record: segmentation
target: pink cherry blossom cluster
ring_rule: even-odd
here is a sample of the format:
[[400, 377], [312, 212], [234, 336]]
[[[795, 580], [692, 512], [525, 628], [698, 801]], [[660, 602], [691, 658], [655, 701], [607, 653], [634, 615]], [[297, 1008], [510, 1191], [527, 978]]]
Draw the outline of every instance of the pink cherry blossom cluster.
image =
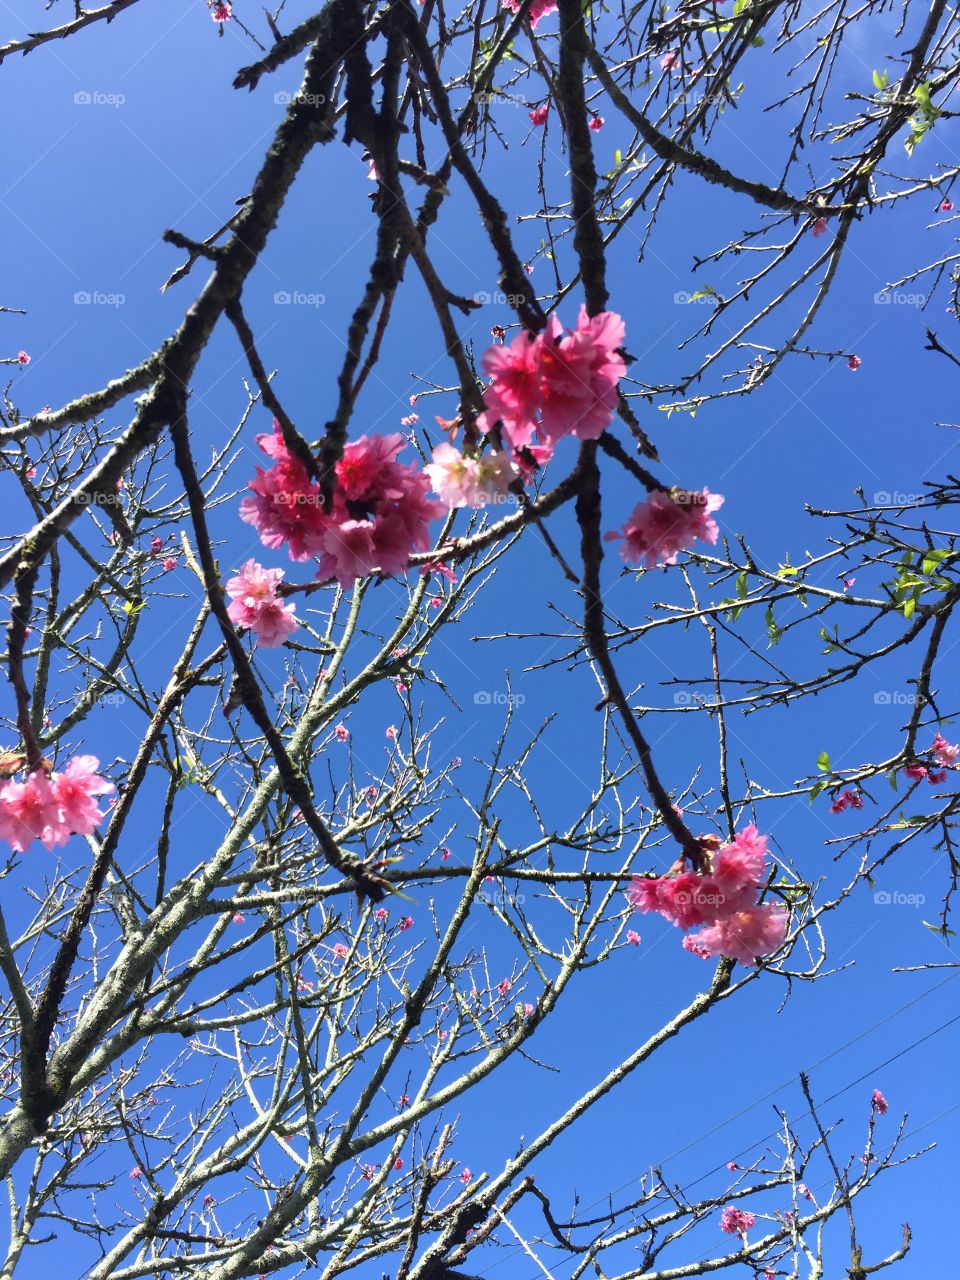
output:
[[786, 935], [787, 911], [780, 905], [756, 902], [766, 875], [767, 837], [759, 835], [755, 826], [748, 826], [727, 844], [714, 850], [708, 871], [699, 872], [684, 869], [681, 863], [667, 875], [653, 879], [635, 877], [625, 893], [635, 909], [641, 912], [656, 912], [685, 931], [700, 925], [699, 932], [684, 938], [683, 947], [704, 958], [719, 955], [753, 966], [757, 958], [775, 951]]
[[[557, 0], [534, 0], [528, 11], [531, 27], [535, 28], [541, 19], [555, 12], [558, 7]], [[502, 0], [503, 6], [514, 13], [518, 12], [520, 7], [519, 0]]]
[[318, 577], [324, 581], [334, 578], [345, 588], [377, 567], [385, 573], [404, 573], [412, 550], [426, 550], [430, 545], [429, 522], [443, 513], [443, 505], [427, 497], [429, 479], [415, 466], [398, 463], [395, 458], [405, 444], [402, 434], [364, 436], [348, 444], [336, 467], [332, 509], [325, 513], [320, 485], [309, 476], [304, 465], [288, 450], [276, 423], [272, 434], [257, 436], [258, 447], [275, 463], [269, 469], [259, 467], [249, 487], [253, 493], [241, 503], [241, 517], [256, 528], [264, 545], [276, 549], [284, 545], [293, 560], [319, 559]]
[[276, 647], [283, 644], [296, 627], [295, 604], [284, 604], [277, 593], [285, 571], [278, 569], [267, 569], [251, 558], [243, 565], [238, 574], [226, 582], [226, 591], [231, 600], [227, 610], [228, 616], [236, 625], [253, 631], [259, 643], [265, 647]]
[[728, 1205], [722, 1212], [720, 1227], [726, 1233], [743, 1235], [756, 1224], [756, 1216], [751, 1212]]
[[629, 519], [620, 530], [605, 534], [606, 540], [623, 540], [619, 551], [626, 564], [645, 562], [647, 568], [675, 564], [679, 553], [698, 540], [714, 546], [719, 538], [719, 529], [711, 515], [724, 503], [724, 498], [704, 488], [702, 492], [689, 492], [675, 488], [670, 490], [654, 490], [646, 501], [637, 505]]
[[93, 755], [73, 757], [64, 771], [47, 773], [43, 768], [30, 773], [25, 782], [7, 781], [0, 787], [0, 839], [5, 839], [16, 852], [24, 852], [37, 839], [49, 850], [66, 844], [72, 834], [90, 835], [105, 818], [94, 797], [112, 792], [113, 785], [98, 775], [99, 761]]
[[433, 449], [432, 462], [423, 468], [429, 477], [433, 491], [439, 495], [442, 502], [451, 509], [465, 507], [477, 509], [503, 498], [517, 474], [507, 454], [501, 451], [492, 451], [478, 457], [465, 456], [449, 443], [441, 443]]
[[506, 438], [515, 449], [527, 447], [535, 437], [547, 447], [547, 457], [560, 438], [571, 434], [581, 440], [597, 440], [612, 420], [618, 401], [618, 385], [627, 367], [618, 350], [624, 342], [624, 322], [618, 314], [606, 311], [590, 318], [582, 306], [575, 331], [565, 331], [555, 314], [538, 336], [523, 330], [509, 345], [489, 347], [482, 360], [483, 370], [492, 379], [484, 393], [485, 411], [477, 421], [483, 430], [491, 431], [500, 421]]
[[848, 807], [857, 810], [862, 809], [863, 801], [859, 792], [847, 789], [841, 792], [834, 797], [829, 810], [831, 814], [838, 814], [844, 812]]
[[913, 781], [926, 781], [932, 785], [939, 785], [946, 780], [948, 770], [956, 767], [960, 758], [960, 746], [948, 742], [941, 734], [937, 732], [929, 750], [933, 758], [933, 762], [938, 768], [916, 761], [904, 767], [903, 773]]

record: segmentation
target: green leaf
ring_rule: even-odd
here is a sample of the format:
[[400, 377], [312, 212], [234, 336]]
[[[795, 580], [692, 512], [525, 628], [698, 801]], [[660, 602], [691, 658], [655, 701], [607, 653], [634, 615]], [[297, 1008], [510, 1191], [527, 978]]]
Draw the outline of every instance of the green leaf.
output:
[[831, 763], [829, 753], [824, 751], [817, 756], [817, 766], [821, 771], [830, 773], [831, 769]]
[[829, 780], [824, 778], [817, 781], [811, 789], [808, 802], [812, 804], [815, 799], [824, 791], [829, 784]]

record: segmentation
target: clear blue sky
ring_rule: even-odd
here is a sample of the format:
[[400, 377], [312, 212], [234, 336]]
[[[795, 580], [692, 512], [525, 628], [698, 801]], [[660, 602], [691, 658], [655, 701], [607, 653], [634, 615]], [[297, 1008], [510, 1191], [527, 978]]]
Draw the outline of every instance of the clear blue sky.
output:
[[[159, 241], [168, 226], [201, 239], [222, 223], [247, 190], [283, 107], [273, 97], [297, 87], [299, 63], [265, 80], [254, 94], [232, 92], [229, 81], [252, 51], [236, 29], [219, 39], [200, 0], [147, 1], [114, 22], [0, 67], [0, 96], [7, 125], [0, 223], [5, 262], [0, 305], [30, 308], [27, 319], [0, 315], [1, 353], [31, 352], [32, 365], [15, 376], [15, 396], [27, 414], [93, 389], [142, 359], [174, 328], [202, 276], [158, 292], [181, 255]], [[859, 1151], [871, 1090], [880, 1086], [891, 1102], [886, 1132], [908, 1111], [908, 1148], [938, 1142], [934, 1153], [881, 1181], [859, 1209], [866, 1262], [893, 1251], [904, 1219], [915, 1228], [914, 1251], [897, 1275], [927, 1277], [947, 1255], [960, 1121], [955, 1099], [960, 1023], [938, 1031], [957, 1011], [952, 974], [893, 975], [894, 965], [948, 961], [954, 950], [921, 926], [936, 915], [945, 870], [929, 848], [916, 846], [884, 871], [879, 888], [927, 896], [926, 907], [878, 905], [866, 889], [828, 923], [829, 961], [840, 972], [796, 993], [779, 1014], [780, 983], [766, 980], [669, 1046], [536, 1166], [562, 1207], [575, 1186], [588, 1206], [660, 1163], [672, 1181], [720, 1189], [727, 1159], [749, 1160], [778, 1127], [774, 1106], [801, 1113], [797, 1070], [809, 1067], [827, 1121], [841, 1122], [838, 1153]], [[935, 423], [955, 417], [956, 387], [947, 365], [921, 350], [928, 320], [949, 340], [953, 322], [938, 300], [926, 317], [916, 306], [875, 304], [879, 287], [951, 241], [949, 228], [935, 228], [932, 200], [901, 204], [862, 225], [811, 340], [816, 347], [857, 351], [863, 368], [799, 359], [785, 365], [759, 395], [706, 409], [696, 418], [640, 413], [662, 454], [664, 478], [725, 493], [722, 529], [746, 534], [764, 564], [821, 548], [826, 530], [802, 509], [849, 505], [854, 490], [908, 492], [949, 468], [956, 435]], [[360, 150], [335, 144], [311, 155], [246, 295], [264, 361], [280, 369], [283, 400], [306, 436], [317, 436], [331, 409], [346, 322], [363, 285], [375, 234]], [[523, 675], [523, 666], [549, 656], [553, 641], [475, 645], [476, 634], [557, 628], [547, 602], [575, 612], [578, 602], [537, 539], [528, 536], [473, 614], [430, 655], [433, 667], [455, 689], [464, 713], [428, 701], [429, 717], [447, 714], [438, 749], [464, 758], [464, 786], [500, 727], [497, 708], [473, 705], [476, 689], [503, 689], [505, 668], [526, 700], [517, 713], [516, 741], [559, 706], [561, 711], [530, 771], [543, 802], [566, 814], [592, 784], [595, 684], [583, 671]], [[583, 977], [565, 1010], [533, 1043], [537, 1056], [563, 1069], [544, 1077], [527, 1065], [486, 1083], [464, 1106], [457, 1155], [474, 1170], [498, 1168], [504, 1154], [623, 1057], [703, 982], [708, 971], [660, 920], [646, 919], [642, 947]], [[691, 363], [675, 349], [696, 311], [673, 298], [706, 282], [723, 291], [737, 270], [692, 274], [691, 258], [716, 246], [719, 226], [734, 226], [734, 205], [694, 179], [682, 177], [642, 266], [634, 233], [623, 234], [611, 258], [611, 308], [623, 312], [638, 377], [661, 382]], [[877, 706], [876, 691], [904, 689], [908, 670], [894, 666], [816, 702], [730, 724], [735, 750], [772, 789], [807, 773], [822, 749], [841, 766], [895, 750], [903, 708]], [[411, 274], [384, 357], [355, 418], [355, 431], [397, 431], [417, 374], [451, 382], [435, 323]], [[198, 451], [225, 438], [245, 402], [241, 353], [226, 329], [218, 331], [199, 369], [191, 410]], [[776, 94], [767, 62], [756, 59], [744, 111], [723, 118], [714, 140], [718, 155], [754, 176], [775, 181], [777, 123], [749, 112]], [[496, 270], [474, 212], [456, 197], [431, 240], [448, 284], [462, 294], [496, 289]], [[765, 812], [776, 844], [810, 878], [834, 875], [822, 841], [850, 821], [799, 800]], [[688, 716], [659, 727], [658, 760], [673, 786], [683, 785], [703, 759], [705, 784], [714, 781], [713, 727]], [[626, 650], [624, 680], [654, 689], [658, 679], [704, 671], [703, 655], [667, 640]], [[527, 113], [507, 106], [503, 127], [513, 146], [487, 170], [494, 190], [530, 192], [536, 152], [522, 147]], [[610, 609], [637, 620], [650, 600], [673, 594], [666, 580], [616, 580], [613, 560], [607, 564]], [[389, 691], [379, 690], [353, 726], [358, 751], [379, 752], [383, 725], [398, 718]], [[237, 564], [256, 546], [232, 507], [217, 512], [216, 529]], [[0, 5], [0, 36], [6, 40], [41, 23], [41, 5]], [[483, 1274], [533, 1280], [530, 1262], [506, 1252], [473, 1257]], [[620, 523], [638, 496], [611, 473], [605, 497], [608, 528]], [[602, 168], [628, 137], [610, 106], [596, 143]], [[480, 347], [507, 311], [492, 304], [461, 325]], [[842, 68], [850, 86], [864, 89], [871, 59], [862, 51]], [[936, 131], [944, 160], [956, 160], [956, 121]], [[552, 526], [562, 548], [577, 554], [570, 512]], [[520, 251], [532, 257], [541, 239], [534, 222], [516, 230]], [[321, 305], [276, 305], [275, 293], [323, 294]], [[169, 603], [169, 657], [188, 609]], [[709, 1223], [694, 1239], [704, 1251], [725, 1241]], [[133, 739], [139, 723], [119, 709], [113, 727]], [[63, 1237], [63, 1275], [74, 1276], [73, 1243]], [[886, 18], [876, 44], [894, 44]], [[197, 584], [185, 574], [178, 587], [195, 596]], [[435, 401], [436, 413], [452, 414], [450, 399]], [[121, 1179], [117, 1201], [134, 1194]], [[286, 24], [308, 11], [299, 2]]]

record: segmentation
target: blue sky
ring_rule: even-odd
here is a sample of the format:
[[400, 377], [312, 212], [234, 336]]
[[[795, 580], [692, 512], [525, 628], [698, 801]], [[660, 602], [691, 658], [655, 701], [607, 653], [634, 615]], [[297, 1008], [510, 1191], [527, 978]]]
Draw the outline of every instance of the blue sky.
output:
[[[0, 305], [30, 308], [28, 317], [0, 316], [2, 354], [30, 351], [33, 364], [15, 375], [15, 398], [27, 414], [93, 389], [143, 358], [172, 330], [200, 282], [199, 273], [162, 295], [159, 286], [182, 257], [159, 239], [167, 226], [201, 239], [224, 221], [249, 184], [300, 70], [292, 65], [247, 95], [228, 86], [251, 50], [234, 28], [219, 40], [200, 0], [141, 5], [106, 27], [2, 65], [0, 87], [8, 127], [0, 222], [6, 260]], [[915, 1249], [899, 1275], [927, 1276], [944, 1257], [960, 1121], [953, 1094], [960, 1040], [954, 973], [893, 974], [895, 965], [947, 962], [954, 949], [921, 926], [935, 916], [946, 875], [932, 849], [916, 845], [884, 870], [878, 889], [927, 897], [926, 906], [879, 904], [865, 887], [827, 925], [832, 976], [796, 991], [780, 1013], [781, 984], [766, 979], [668, 1047], [537, 1164], [540, 1180], [563, 1206], [576, 1186], [586, 1207], [660, 1163], [671, 1180], [720, 1190], [729, 1158], [746, 1162], [778, 1127], [774, 1106], [801, 1114], [797, 1070], [809, 1067], [827, 1121], [840, 1122], [839, 1153], [858, 1151], [873, 1087], [891, 1099], [887, 1130], [907, 1111], [908, 1147], [938, 1142], [935, 1152], [882, 1180], [859, 1209], [868, 1262], [894, 1249], [904, 1218], [915, 1228]], [[864, 220], [812, 336], [813, 347], [859, 353], [863, 368], [799, 358], [784, 364], [760, 394], [670, 418], [644, 407], [639, 416], [661, 450], [663, 478], [724, 493], [723, 531], [744, 534], [764, 565], [822, 548], [827, 530], [803, 509], [852, 505], [853, 492], [912, 492], [953, 465], [955, 389], [948, 365], [922, 350], [926, 322], [949, 342], [954, 322], [937, 299], [926, 314], [910, 303], [877, 304], [879, 287], [953, 241], [923, 196]], [[525, 700], [516, 715], [515, 740], [560, 711], [529, 771], [542, 802], [562, 816], [590, 789], [598, 731], [593, 678], [582, 669], [524, 673], [562, 647], [550, 641], [475, 643], [474, 635], [559, 629], [548, 604], [576, 612], [577, 600], [538, 540], [527, 536], [474, 611], [431, 652], [431, 665], [458, 693], [460, 715], [436, 698], [427, 710], [446, 719], [437, 737], [439, 754], [464, 756], [464, 789], [495, 741], [501, 711], [473, 703], [475, 691], [505, 689], [505, 671]], [[330, 411], [346, 322], [363, 285], [375, 233], [360, 150], [335, 143], [310, 156], [245, 296], [265, 363], [279, 369], [283, 402], [306, 436], [318, 435]], [[526, 1064], [490, 1081], [464, 1102], [457, 1155], [475, 1171], [490, 1167], [628, 1053], [703, 982], [707, 971], [662, 921], [646, 919], [643, 946], [582, 977], [565, 1010], [535, 1038], [535, 1055], [562, 1068], [545, 1076]], [[742, 205], [682, 176], [642, 265], [636, 233], [628, 229], [610, 256], [611, 308], [623, 313], [637, 377], [660, 382], [692, 366], [675, 348], [700, 311], [674, 298], [706, 283], [724, 292], [742, 264], [694, 273], [690, 263], [743, 221]], [[736, 751], [771, 789], [808, 773], [821, 749], [843, 766], [894, 751], [903, 707], [876, 703], [877, 691], [903, 690], [910, 671], [896, 662], [820, 700], [729, 724]], [[425, 298], [411, 270], [385, 354], [353, 425], [357, 431], [395, 431], [420, 378], [452, 381]], [[756, 58], [742, 110], [724, 115], [711, 144], [724, 162], [772, 182], [783, 124], [752, 109], [775, 95], [769, 64]], [[199, 452], [232, 430], [245, 403], [244, 365], [232, 332], [220, 329], [201, 363], [192, 399], [192, 426]], [[496, 269], [477, 218], [458, 192], [430, 240], [446, 282], [463, 295], [496, 289]], [[848, 822], [800, 799], [764, 811], [776, 846], [809, 878], [835, 875], [822, 842]], [[703, 761], [705, 787], [715, 782], [712, 726], [686, 715], [655, 723], [660, 770], [678, 788]], [[624, 651], [624, 679], [665, 702], [657, 681], [705, 671], [699, 640], [664, 637]], [[503, 126], [512, 149], [490, 160], [490, 185], [525, 211], [532, 205], [536, 137], [526, 145], [526, 112], [507, 106]], [[670, 579], [617, 577], [612, 553], [606, 568], [610, 609], [636, 621], [652, 601], [676, 596]], [[379, 752], [383, 725], [398, 715], [390, 688], [375, 691], [351, 728], [360, 757]], [[214, 517], [225, 564], [243, 561], [257, 547], [229, 504]], [[193, 605], [170, 599], [155, 660], [158, 681]], [[619, 525], [637, 499], [630, 482], [606, 468], [606, 527]], [[507, 1251], [473, 1257], [476, 1273], [533, 1278], [530, 1262]], [[481, 350], [507, 310], [492, 303], [460, 326]], [[601, 169], [629, 138], [610, 107], [596, 142]], [[865, 89], [870, 67], [870, 43], [841, 63], [844, 85]], [[38, 23], [37, 7], [2, 5], [4, 40]], [[564, 511], [551, 527], [564, 552], [577, 555], [572, 515]], [[934, 141], [945, 164], [956, 160], [957, 122], [947, 121]], [[541, 239], [536, 222], [515, 230], [520, 252], [533, 258]], [[119, 710], [112, 729], [132, 741], [139, 724]], [[693, 1239], [705, 1251], [725, 1240], [709, 1223]], [[453, 415], [454, 399], [432, 399], [422, 414]], [[563, 164], [548, 133], [548, 169], [559, 182]], [[260, 414], [243, 439], [251, 469], [254, 431], [268, 428]], [[877, 49], [890, 42], [890, 18], [875, 20]], [[176, 588], [195, 599], [198, 585], [185, 574]], [[291, 292], [313, 297], [313, 302], [276, 302]], [[765, 646], [760, 620], [744, 625]], [[947, 645], [944, 674], [957, 662]], [[384, 611], [398, 598], [387, 584]], [[560, 314], [573, 322], [573, 297]], [[532, 280], [549, 278], [541, 260]]]

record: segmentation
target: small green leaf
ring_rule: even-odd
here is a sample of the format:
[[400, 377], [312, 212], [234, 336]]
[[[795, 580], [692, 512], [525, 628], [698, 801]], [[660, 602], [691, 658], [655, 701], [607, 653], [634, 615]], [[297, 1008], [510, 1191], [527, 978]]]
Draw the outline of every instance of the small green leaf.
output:
[[817, 768], [824, 772], [831, 772], [831, 763], [829, 753], [824, 751], [817, 756]]

